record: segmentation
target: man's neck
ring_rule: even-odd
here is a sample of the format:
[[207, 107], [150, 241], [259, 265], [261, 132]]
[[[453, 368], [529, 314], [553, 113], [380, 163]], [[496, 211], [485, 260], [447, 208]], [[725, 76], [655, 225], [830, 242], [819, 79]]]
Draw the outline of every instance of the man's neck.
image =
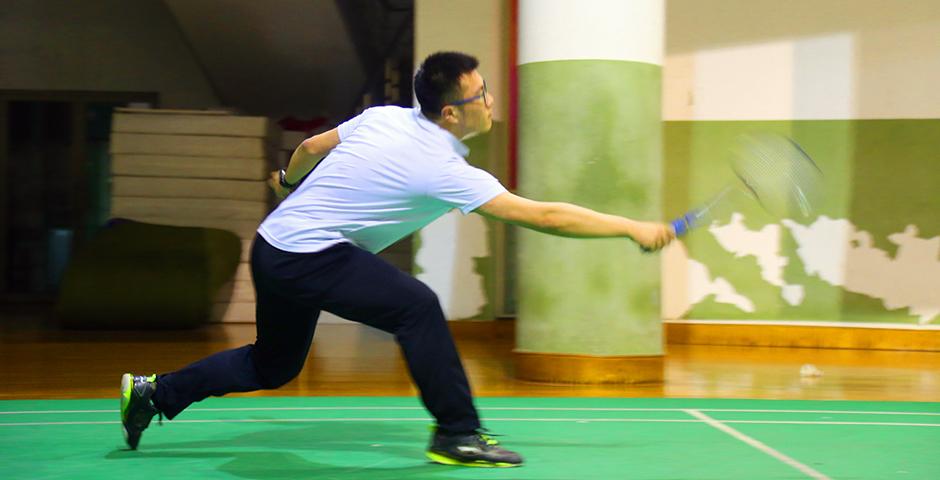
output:
[[454, 125], [453, 123], [446, 122], [442, 119], [437, 119], [439, 120], [433, 122], [441, 128], [447, 131], [453, 135], [458, 139], [462, 140], [467, 133], [461, 130], [458, 125]]

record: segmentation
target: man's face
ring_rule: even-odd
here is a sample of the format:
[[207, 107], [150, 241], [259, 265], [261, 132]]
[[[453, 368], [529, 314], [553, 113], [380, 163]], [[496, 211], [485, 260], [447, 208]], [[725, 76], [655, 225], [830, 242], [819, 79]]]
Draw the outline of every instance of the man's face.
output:
[[495, 98], [485, 90], [485, 83], [483, 78], [476, 69], [460, 78], [461, 99], [479, 98], [453, 107], [457, 110], [459, 123], [465, 137], [487, 132], [492, 128], [492, 108]]

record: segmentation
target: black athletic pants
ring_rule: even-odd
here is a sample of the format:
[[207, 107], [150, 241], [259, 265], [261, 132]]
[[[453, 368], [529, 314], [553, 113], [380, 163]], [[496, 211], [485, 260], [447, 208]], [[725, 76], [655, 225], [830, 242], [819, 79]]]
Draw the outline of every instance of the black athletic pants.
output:
[[480, 425], [468, 382], [437, 297], [426, 285], [371, 253], [347, 243], [337, 245], [320, 252], [305, 254], [284, 252], [270, 245], [261, 236], [256, 236], [251, 255], [251, 267], [257, 298], [256, 325], [258, 334], [254, 344], [214, 354], [175, 372], [158, 375], [154, 403], [170, 420], [193, 403], [208, 397], [280, 387], [298, 375], [304, 365], [321, 310], [392, 333], [400, 346], [425, 406], [436, 419], [441, 430], [462, 433], [477, 429]]

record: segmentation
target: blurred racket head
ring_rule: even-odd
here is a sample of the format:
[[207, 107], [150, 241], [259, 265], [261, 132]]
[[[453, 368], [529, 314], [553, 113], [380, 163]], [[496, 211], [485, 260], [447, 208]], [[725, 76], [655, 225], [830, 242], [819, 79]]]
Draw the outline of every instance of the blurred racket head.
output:
[[754, 197], [768, 213], [779, 218], [804, 219], [814, 216], [822, 200], [823, 188], [823, 180], [821, 171], [809, 155], [794, 140], [781, 135], [766, 133], [758, 133], [742, 136], [732, 156], [731, 165], [735, 174], [742, 183], [746, 191]]

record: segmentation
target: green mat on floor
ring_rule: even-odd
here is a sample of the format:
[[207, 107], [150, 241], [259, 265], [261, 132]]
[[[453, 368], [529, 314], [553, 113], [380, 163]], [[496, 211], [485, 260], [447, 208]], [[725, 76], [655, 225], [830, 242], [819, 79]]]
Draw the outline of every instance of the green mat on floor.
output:
[[481, 398], [477, 400], [484, 422], [507, 447], [521, 452], [527, 465], [512, 469], [475, 469], [428, 464], [423, 455], [432, 422], [416, 399], [377, 397], [218, 397], [196, 404], [173, 421], [156, 422], [145, 432], [138, 451], [125, 450], [117, 416], [118, 400], [0, 401], [0, 479], [118, 479], [141, 478], [186, 479], [227, 478], [268, 479], [587, 479], [788, 479], [795, 478], [870, 479], [940, 479], [940, 403], [689, 399]]

